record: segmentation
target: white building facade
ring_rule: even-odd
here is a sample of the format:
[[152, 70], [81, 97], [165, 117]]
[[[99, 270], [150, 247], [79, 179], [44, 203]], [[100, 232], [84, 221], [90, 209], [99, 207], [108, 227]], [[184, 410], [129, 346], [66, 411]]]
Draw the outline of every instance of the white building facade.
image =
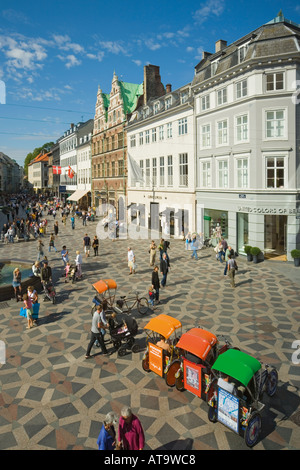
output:
[[195, 176], [193, 103], [190, 84], [173, 92], [168, 84], [165, 95], [157, 99], [153, 98], [133, 113], [127, 128], [128, 160], [128, 197], [129, 221], [162, 234], [165, 237], [172, 236], [179, 237], [183, 231], [195, 231]]
[[245, 245], [258, 246], [265, 255], [286, 255], [289, 261], [291, 250], [300, 246], [299, 224], [300, 220], [300, 198], [299, 183], [300, 177], [299, 156], [299, 107], [294, 99], [300, 74], [300, 55], [299, 48], [300, 28], [280, 15], [274, 20], [228, 46], [225, 41], [217, 41], [215, 54], [203, 53], [203, 59], [196, 67], [192, 85], [195, 102], [197, 199], [197, 231], [210, 238], [214, 237], [217, 225], [221, 226], [223, 235], [238, 253], [243, 254]]

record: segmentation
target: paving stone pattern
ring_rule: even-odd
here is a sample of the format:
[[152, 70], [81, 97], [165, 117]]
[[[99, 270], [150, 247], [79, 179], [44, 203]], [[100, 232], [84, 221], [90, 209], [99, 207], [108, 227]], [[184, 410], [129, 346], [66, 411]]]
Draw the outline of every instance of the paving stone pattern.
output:
[[[93, 291], [92, 284], [103, 277], [117, 280], [119, 296], [134, 290], [146, 294], [151, 281], [148, 248], [150, 240], [106, 240], [100, 241], [99, 257], [83, 258], [83, 279], [75, 284], [65, 283], [63, 277], [63, 265], [59, 252], [46, 252], [53, 270], [58, 297], [55, 305], [41, 300], [39, 325], [31, 330], [26, 330], [26, 320], [19, 316], [20, 304], [12, 300], [0, 303], [0, 338], [6, 344], [6, 364], [0, 365], [0, 450], [83, 449], [97, 449], [96, 442], [105, 414], [112, 410], [119, 414], [123, 405], [129, 405], [139, 417], [145, 430], [147, 450], [212, 450], [247, 449], [243, 439], [219, 423], [209, 423], [207, 416], [207, 404], [187, 391], [181, 392], [167, 386], [164, 380], [153, 373], [144, 372], [141, 365], [146, 336], [143, 328], [151, 317], [160, 313], [170, 314], [182, 322], [184, 331], [195, 326], [202, 326], [218, 335], [223, 334], [236, 346], [263, 361], [275, 366], [279, 372], [279, 385], [277, 393], [272, 399], [264, 396], [263, 427], [260, 441], [254, 450], [300, 449], [299, 407], [300, 365], [292, 364], [292, 341], [299, 340], [300, 300], [299, 296], [300, 270], [292, 265], [269, 260], [256, 265], [239, 256], [235, 290], [230, 287], [229, 279], [223, 275], [223, 266], [216, 260], [213, 250], [209, 248], [199, 251], [199, 261], [191, 259], [191, 253], [186, 251], [184, 242], [172, 239], [170, 253], [171, 268], [166, 288], [161, 290], [161, 305], [142, 318], [135, 310], [132, 314], [138, 321], [139, 331], [136, 340], [141, 348], [139, 353], [130, 353], [120, 358], [116, 352], [105, 358], [95, 346], [92, 350], [93, 357], [86, 361], [85, 354], [90, 334]], [[88, 223], [86, 228], [79, 219], [73, 232], [69, 219], [65, 228], [58, 217], [60, 230], [55, 244], [59, 251], [65, 243], [73, 261], [77, 248], [83, 253], [83, 237], [86, 232], [93, 239], [98, 221]], [[0, 256], [32, 261], [36, 259], [36, 241], [0, 245]], [[137, 258], [137, 272], [129, 277], [127, 263], [127, 246], [131, 244]], [[45, 248], [48, 249], [48, 235], [45, 239]], [[49, 216], [49, 233], [53, 223]]]

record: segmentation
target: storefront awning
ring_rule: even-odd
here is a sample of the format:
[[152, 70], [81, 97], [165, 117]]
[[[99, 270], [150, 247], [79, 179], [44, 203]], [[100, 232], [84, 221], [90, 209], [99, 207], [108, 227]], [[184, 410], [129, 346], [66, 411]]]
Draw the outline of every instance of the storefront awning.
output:
[[73, 201], [77, 201], [76, 202], [82, 198], [85, 195], [90, 191], [88, 190], [76, 190], [72, 195], [67, 198], [67, 200]]

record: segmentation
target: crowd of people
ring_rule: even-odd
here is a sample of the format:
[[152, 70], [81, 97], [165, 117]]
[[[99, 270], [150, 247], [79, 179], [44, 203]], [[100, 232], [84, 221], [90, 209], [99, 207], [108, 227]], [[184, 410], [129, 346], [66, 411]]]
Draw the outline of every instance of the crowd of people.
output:
[[[70, 204], [63, 203], [58, 200], [50, 200], [35, 198], [16, 197], [15, 201], [11, 204], [11, 210], [2, 228], [1, 235], [3, 243], [13, 243], [22, 237], [26, 241], [33, 238], [36, 242], [36, 258], [32, 264], [32, 276], [40, 278], [44, 290], [48, 284], [53, 282], [53, 274], [46, 253], [60, 252], [65, 280], [67, 282], [73, 266], [76, 280], [83, 278], [82, 267], [83, 260], [81, 252], [78, 248], [72, 261], [66, 244], [61, 247], [56, 246], [61, 230], [58, 221], [59, 215], [65, 228], [69, 220], [71, 229], [75, 230], [76, 223], [80, 221], [83, 226], [87, 226], [87, 221], [94, 221], [94, 212], [90, 208], [86, 211], [80, 211], [78, 207]], [[130, 408], [123, 408], [119, 420], [114, 412], [106, 414], [97, 442], [98, 448], [102, 450], [122, 449], [127, 450], [140, 450], [144, 448], [145, 438], [142, 426], [137, 416], [133, 414]], [[161, 238], [158, 244], [152, 239], [148, 249], [149, 259], [149, 265], [152, 269], [151, 276], [149, 280], [149, 303], [152, 307], [160, 303], [160, 290], [166, 288], [170, 271], [170, 241]], [[39, 305], [39, 294], [33, 286], [29, 286], [26, 292], [22, 294], [22, 273], [18, 267], [13, 273], [12, 284], [17, 302], [23, 302], [23, 308], [27, 321], [27, 328], [30, 329], [36, 326], [38, 317], [34, 306]], [[105, 329], [109, 327], [102, 306], [98, 306], [92, 318], [90, 337], [85, 356], [87, 360], [91, 355], [91, 350], [96, 341], [101, 349], [103, 355], [109, 355], [104, 339]], [[224, 263], [224, 275], [229, 275], [231, 287], [235, 287], [235, 273], [238, 268], [234, 256], [234, 252], [221, 235], [215, 249], [217, 262]], [[96, 234], [92, 239], [87, 230], [82, 239], [82, 251], [87, 259], [93, 254], [95, 258], [99, 255], [99, 241]], [[202, 245], [197, 236], [188, 234], [185, 239], [186, 249], [192, 252], [191, 257], [198, 260], [198, 252]], [[128, 246], [127, 261], [130, 275], [135, 275], [137, 271], [137, 260], [132, 246]], [[114, 429], [118, 422], [118, 430]]]

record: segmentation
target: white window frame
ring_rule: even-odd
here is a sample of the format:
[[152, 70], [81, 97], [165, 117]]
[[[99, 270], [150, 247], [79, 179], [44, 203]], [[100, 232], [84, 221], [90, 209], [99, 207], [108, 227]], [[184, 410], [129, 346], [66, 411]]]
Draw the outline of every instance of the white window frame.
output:
[[[242, 99], [248, 96], [248, 80], [246, 77], [245, 79], [238, 81], [235, 85], [236, 95], [236, 99]], [[245, 86], [243, 85], [246, 84]]]
[[[250, 175], [250, 155], [248, 154], [240, 154], [234, 156], [234, 173], [235, 177], [234, 179], [235, 189], [249, 189], [250, 185], [250, 179], [249, 181]], [[247, 162], [246, 166], [242, 165], [243, 166], [239, 168], [239, 162]], [[241, 184], [239, 184], [239, 179], [241, 182]], [[240, 178], [239, 176], [240, 173]]]
[[186, 117], [178, 120], [178, 134], [179, 136], [186, 135], [188, 131], [187, 130], [187, 117]]
[[157, 142], [157, 136], [156, 127], [154, 127], [153, 129], [152, 127], [151, 134], [151, 142], [153, 143]]
[[159, 128], [159, 139], [160, 141], [164, 140], [164, 125], [160, 125]]
[[166, 157], [163, 156], [159, 157], [159, 185], [160, 187], [164, 187], [165, 185], [165, 158]]
[[170, 96], [166, 98], [165, 101], [165, 110], [167, 110], [171, 107], [172, 103], [172, 97]]
[[[286, 152], [281, 152], [271, 151], [273, 152], [267, 152], [263, 154], [264, 169], [265, 175], [265, 189], [270, 190], [279, 191], [281, 190], [285, 190], [289, 188], [289, 183], [288, 164], [289, 160], [288, 153]], [[284, 185], [281, 187], [268, 187], [268, 168], [272, 168], [271, 167], [267, 167], [267, 163], [270, 158], [276, 159], [276, 163], [278, 158], [279, 159], [283, 159], [284, 163], [283, 167], [278, 167], [277, 165], [274, 167], [275, 171], [274, 178], [275, 184], [276, 182], [276, 178], [277, 170], [281, 168], [283, 168], [284, 174]]]
[[150, 130], [146, 130], [145, 133], [145, 143], [148, 144], [150, 143]]
[[161, 103], [157, 102], [155, 103], [154, 104], [153, 109], [153, 113], [154, 115], [158, 113], [160, 110], [160, 104]]
[[[270, 141], [287, 140], [288, 118], [287, 108], [285, 107], [278, 107], [276, 108], [271, 108], [267, 109], [267, 108], [263, 109], [263, 124], [264, 140], [266, 141]], [[271, 120], [272, 119], [268, 119], [268, 113], [277, 113], [282, 111], [284, 115], [283, 120], [284, 125], [283, 126], [283, 135], [277, 135], [269, 136], [267, 135], [268, 131], [268, 124]], [[276, 118], [273, 120], [275, 124], [280, 120]], [[274, 127], [275, 131], [276, 131], [277, 127]]]
[[222, 106], [222, 105], [227, 103], [228, 101], [227, 87], [224, 87], [216, 91], [216, 98], [217, 106]]
[[[240, 114], [235, 116], [234, 119], [235, 126], [234, 129], [234, 139], [236, 144], [247, 142], [249, 142], [250, 137], [249, 136], [249, 128], [250, 130], [249, 121], [249, 113], [242, 113]], [[245, 123], [243, 122], [242, 121], [239, 125], [237, 120], [242, 119], [246, 117], [247, 119], [246, 126], [246, 131], [247, 135], [245, 139], [244, 134], [245, 130], [244, 132]], [[241, 138], [239, 138], [239, 126], [241, 129]]]
[[[229, 145], [229, 122], [228, 118], [226, 118], [216, 122], [216, 147], [220, 147], [225, 145]], [[219, 124], [223, 124], [222, 125], [222, 129], [219, 128]], [[219, 139], [219, 138], [221, 136], [221, 143]], [[226, 121], [226, 126], [223, 125]], [[223, 138], [226, 136], [226, 139]], [[225, 131], [226, 129], [226, 133]]]
[[144, 132], [140, 132], [139, 135], [139, 145], [142, 146], [144, 142]]
[[[267, 72], [265, 75], [265, 89], [266, 93], [272, 93], [275, 91], [284, 91], [285, 89], [285, 72], [281, 70], [279, 71]], [[278, 89], [276, 76], [280, 74], [282, 75], [282, 88], [279, 88]], [[273, 85], [274, 85], [272, 89], [268, 89], [268, 77], [273, 77]]]
[[205, 94], [207, 95], [202, 96], [200, 100], [200, 105], [201, 111], [205, 111], [209, 109], [210, 109], [210, 94]]
[[167, 124], [167, 139], [173, 138], [172, 137], [172, 122], [168, 123]]
[[144, 186], [144, 160], [140, 160], [139, 162], [139, 166], [141, 171], [142, 178], [143, 180], [141, 181], [140, 182], [140, 186], [142, 187]]
[[[229, 187], [229, 157], [225, 156], [223, 157], [219, 157], [216, 159], [217, 167], [216, 176], [217, 174], [217, 188], [222, 189], [228, 189]], [[222, 178], [219, 177], [222, 176]]]
[[[200, 126], [200, 148], [202, 149], [211, 148], [212, 142], [211, 143], [212, 137], [211, 123], [205, 123]], [[209, 132], [207, 129], [209, 126]], [[205, 138], [205, 143], [204, 141]]]
[[211, 188], [212, 186], [212, 159], [200, 159], [200, 187], [203, 188]]
[[130, 147], [133, 148], [131, 147], [136, 147], [136, 135], [134, 134], [132, 135], [130, 135]]
[[182, 187], [188, 187], [188, 168], [189, 164], [188, 153], [184, 152], [186, 153], [180, 153], [179, 156], [179, 186]]
[[173, 161], [173, 155], [168, 155], [167, 158], [167, 186], [169, 187], [173, 187], [174, 182], [174, 178]]
[[240, 46], [239, 45], [238, 52], [238, 62], [239, 64], [243, 62], [244, 62], [245, 58], [246, 55], [249, 47], [249, 43], [247, 43]]
[[155, 157], [153, 158], [152, 159], [152, 187], [156, 187], [157, 185], [157, 158]]

